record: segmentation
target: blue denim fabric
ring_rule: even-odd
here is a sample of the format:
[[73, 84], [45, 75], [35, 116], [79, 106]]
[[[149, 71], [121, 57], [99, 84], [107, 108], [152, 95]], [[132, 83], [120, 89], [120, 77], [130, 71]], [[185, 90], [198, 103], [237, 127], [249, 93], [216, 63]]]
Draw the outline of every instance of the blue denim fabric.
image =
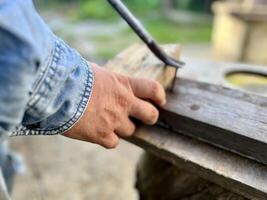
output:
[[53, 34], [37, 13], [31, 0], [0, 0], [0, 105], [0, 137], [14, 136], [19, 135], [49, 135], [60, 134], [71, 128], [78, 120], [83, 113], [92, 93], [94, 79], [92, 69], [82, 57], [74, 50]]

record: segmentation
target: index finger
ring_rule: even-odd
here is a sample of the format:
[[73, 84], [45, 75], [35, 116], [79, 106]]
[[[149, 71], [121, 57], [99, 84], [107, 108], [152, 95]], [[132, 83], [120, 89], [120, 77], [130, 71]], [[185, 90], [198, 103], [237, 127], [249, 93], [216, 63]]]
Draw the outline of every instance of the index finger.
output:
[[150, 79], [140, 78], [129, 78], [130, 84], [132, 89], [135, 96], [139, 98], [146, 99], [150, 100], [157, 104], [161, 106], [165, 104], [166, 102], [166, 94], [164, 89], [159, 83], [155, 81]]

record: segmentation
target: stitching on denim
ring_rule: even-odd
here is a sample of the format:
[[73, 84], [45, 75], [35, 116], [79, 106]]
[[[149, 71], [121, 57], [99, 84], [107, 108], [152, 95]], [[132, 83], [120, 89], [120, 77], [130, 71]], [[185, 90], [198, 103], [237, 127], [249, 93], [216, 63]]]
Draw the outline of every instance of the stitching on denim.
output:
[[17, 131], [16, 129], [11, 135], [12, 136], [34, 135], [55, 135], [63, 133], [74, 125], [77, 121], [82, 115], [87, 105], [90, 101], [92, 94], [94, 83], [94, 77], [92, 69], [90, 68], [86, 62], [87, 61], [82, 60], [82, 62], [87, 68], [87, 79], [85, 84], [85, 88], [80, 102], [79, 103], [77, 110], [71, 119], [70, 119], [62, 125], [58, 127], [50, 129], [42, 130], [32, 130], [25, 128], [27, 127], [21, 126], [17, 127]]
[[[48, 69], [45, 74], [44, 73], [45, 78], [41, 80], [39, 87], [35, 89], [37, 89], [36, 96], [38, 95], [44, 83], [48, 81], [46, 80], [50, 78], [52, 79], [57, 76], [51, 76], [51, 72], [56, 72], [56, 67], [61, 56], [62, 55], [66, 52], [64, 48], [63, 43], [61, 42], [57, 39], [55, 42], [55, 47], [53, 53], [53, 57], [51, 62], [48, 66]], [[36, 98], [33, 103], [29, 102], [28, 106], [28, 110], [31, 111], [36, 111], [38, 110], [33, 108], [39, 103], [42, 98], [46, 97], [49, 91], [49, 87], [45, 87], [43, 93], [43, 95], [39, 95], [37, 100]]]

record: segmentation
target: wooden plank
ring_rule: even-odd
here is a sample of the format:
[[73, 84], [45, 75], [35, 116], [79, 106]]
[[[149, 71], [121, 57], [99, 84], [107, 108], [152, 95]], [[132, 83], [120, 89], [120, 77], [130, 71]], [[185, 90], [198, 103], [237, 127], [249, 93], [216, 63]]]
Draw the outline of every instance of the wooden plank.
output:
[[166, 129], [162, 129], [157, 127], [153, 127], [143, 126], [138, 129], [134, 137], [129, 141], [149, 151], [159, 157], [170, 162], [178, 167], [190, 172], [230, 190], [242, 195], [250, 199], [267, 199], [267, 166], [261, 164], [237, 155], [233, 153], [220, 149], [206, 143], [198, 141], [186, 136], [180, 135]]
[[[168, 93], [168, 102], [165, 108], [160, 112], [161, 121], [166, 121], [164, 122], [177, 132], [189, 135], [226, 149], [267, 164], [267, 99], [256, 95], [234, 89], [224, 87], [214, 84], [209, 84], [180, 78], [176, 85], [174, 93]], [[106, 67], [111, 70], [126, 75], [151, 78], [160, 81], [166, 88], [170, 83], [174, 76], [174, 69], [170, 68], [164, 68], [164, 66], [158, 59], [153, 56], [145, 46], [139, 45], [133, 45], [107, 64]], [[179, 45], [170, 45], [165, 47], [166, 51], [175, 58], [179, 58]]]
[[[164, 67], [164, 64], [160, 61], [150, 52], [146, 46], [142, 45], [136, 44], [127, 49], [121, 53], [115, 58], [107, 63], [104, 67], [108, 68], [108, 69], [121, 74], [129, 76], [138, 77], [148, 78], [153, 79], [159, 81], [167, 89], [175, 76], [175, 69], [172, 67]], [[178, 59], [180, 56], [180, 45], [167, 45], [163, 47], [167, 53], [174, 58]]]
[[199, 82], [180, 78], [177, 82], [173, 93], [168, 93], [168, 103], [161, 112], [161, 121], [165, 122], [172, 129], [177, 132], [192, 136], [231, 151], [248, 157], [267, 164], [267, 98], [253, 94], [217, 85]]
[[[142, 147], [146, 150], [153, 152], [158, 156], [203, 177], [231, 190], [252, 198], [262, 199], [266, 199], [267, 170], [265, 166], [256, 162], [237, 155], [237, 153], [260, 161], [266, 163], [267, 147], [266, 127], [267, 117], [267, 102], [266, 98], [234, 89], [227, 88], [214, 84], [203, 83], [186, 79], [180, 78], [175, 87], [174, 93], [168, 93], [168, 102], [165, 108], [160, 112], [161, 120], [165, 121], [173, 130], [162, 129], [158, 127], [152, 127], [148, 128], [140, 125], [135, 135], [129, 140]], [[155, 58], [145, 47], [139, 45], [135, 45], [122, 53], [105, 66], [109, 69], [126, 75], [152, 78], [161, 82], [166, 87], [172, 80], [175, 74], [172, 68], [164, 68], [162, 63]], [[175, 57], [179, 57], [179, 50], [178, 46], [167, 46], [166, 49], [171, 56]], [[213, 146], [182, 136], [182, 134], [189, 135], [212, 144]], [[220, 150], [217, 146], [235, 152], [235, 154], [228, 151]]]

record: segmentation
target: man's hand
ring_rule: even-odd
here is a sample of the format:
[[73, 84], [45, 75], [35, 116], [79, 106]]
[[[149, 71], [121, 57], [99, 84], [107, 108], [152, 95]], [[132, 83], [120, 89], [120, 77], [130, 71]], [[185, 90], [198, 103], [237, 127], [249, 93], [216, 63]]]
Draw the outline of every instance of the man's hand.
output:
[[152, 102], [160, 106], [164, 105], [166, 102], [165, 92], [162, 86], [158, 83], [152, 80], [140, 78], [132, 78], [113, 73], [97, 66], [91, 63], [94, 72], [95, 82], [92, 96], [90, 102], [85, 111], [82, 117], [73, 128], [65, 133], [64, 135], [71, 138], [95, 143], [107, 148], [115, 148], [119, 142], [119, 137], [130, 137], [134, 132], [135, 126], [129, 117], [133, 117], [138, 119], [147, 124], [152, 125], [158, 120], [159, 113], [155, 106], [154, 106], [149, 102]]

